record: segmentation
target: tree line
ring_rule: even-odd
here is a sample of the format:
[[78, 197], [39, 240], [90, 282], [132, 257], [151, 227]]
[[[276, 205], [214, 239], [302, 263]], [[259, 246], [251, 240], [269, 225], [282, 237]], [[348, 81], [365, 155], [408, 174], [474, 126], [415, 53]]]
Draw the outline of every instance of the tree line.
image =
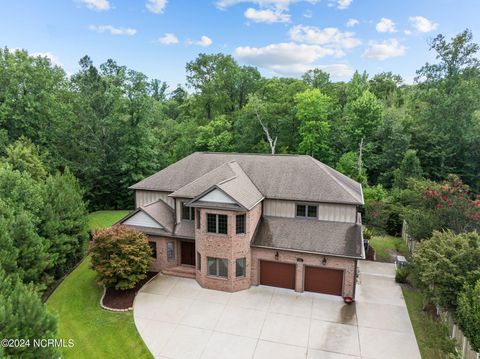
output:
[[80, 60], [80, 69], [69, 78], [61, 68], [51, 64], [47, 58], [29, 56], [25, 51], [0, 50], [0, 151], [4, 152], [7, 145], [23, 137], [38, 146], [46, 159], [49, 172], [69, 167], [84, 189], [89, 209], [131, 208], [133, 200], [128, 186], [195, 151], [222, 151], [308, 154], [370, 186], [379, 184], [388, 189], [395, 185], [395, 174], [405, 156], [416, 155], [424, 177], [436, 181], [444, 179], [451, 173], [456, 173], [478, 193], [480, 166], [480, 84], [478, 50], [470, 31], [466, 30], [449, 41], [439, 34], [431, 43], [429, 49], [435, 52], [437, 60], [434, 64], [427, 63], [417, 71], [417, 82], [411, 85], [405, 84], [400, 76], [387, 72], [371, 76], [357, 71], [349, 82], [332, 82], [328, 74], [318, 69], [310, 70], [300, 79], [263, 77], [255, 67], [238, 65], [231, 56], [222, 54], [202, 54], [186, 65], [187, 77], [186, 85], [169, 89], [165, 83], [109, 60], [97, 67], [87, 55]]

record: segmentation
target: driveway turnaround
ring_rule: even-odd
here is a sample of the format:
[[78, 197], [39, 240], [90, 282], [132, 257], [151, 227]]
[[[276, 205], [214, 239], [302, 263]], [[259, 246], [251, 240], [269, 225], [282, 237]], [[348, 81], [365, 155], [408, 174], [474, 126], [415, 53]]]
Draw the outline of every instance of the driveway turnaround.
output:
[[345, 305], [340, 297], [311, 293], [297, 293], [291, 290], [262, 286], [235, 293], [228, 293], [200, 288], [195, 280], [168, 276], [160, 274], [142, 288], [134, 302], [134, 318], [137, 329], [155, 358], [181, 358], [226, 359], [230, 358], [277, 359], [289, 358], [328, 359], [353, 359], [358, 358], [421, 359], [400, 287], [394, 281], [394, 265], [365, 261], [360, 264], [360, 283], [357, 287], [357, 301], [351, 305]]

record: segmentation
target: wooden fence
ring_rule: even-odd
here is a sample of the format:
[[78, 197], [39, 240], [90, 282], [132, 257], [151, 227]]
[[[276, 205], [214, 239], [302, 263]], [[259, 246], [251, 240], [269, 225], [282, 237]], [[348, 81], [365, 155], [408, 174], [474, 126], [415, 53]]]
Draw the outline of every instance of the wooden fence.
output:
[[402, 232], [402, 237], [406, 244], [410, 252], [412, 252], [415, 250], [416, 242], [413, 237], [410, 236], [408, 232], [408, 225], [406, 221], [404, 220], [403, 219]]
[[453, 317], [451, 313], [445, 311], [441, 311], [440, 315], [445, 321], [447, 325], [449, 330], [449, 334], [452, 339], [455, 339], [458, 344], [458, 348], [461, 359], [480, 359], [480, 354], [474, 351], [471, 346], [469, 340], [465, 337], [463, 333], [455, 323]]
[[[455, 323], [453, 317], [451, 313], [440, 309], [437, 309], [440, 315], [443, 319], [447, 325], [449, 330], [449, 334], [452, 339], [455, 339], [458, 345], [459, 354], [461, 354], [460, 359], [480, 359], [480, 354], [474, 351], [471, 346], [469, 340], [465, 337], [463, 333], [460, 329]], [[406, 244], [410, 252], [414, 251], [418, 242], [411, 237], [408, 232], [408, 224], [404, 219], [402, 229], [402, 237]]]

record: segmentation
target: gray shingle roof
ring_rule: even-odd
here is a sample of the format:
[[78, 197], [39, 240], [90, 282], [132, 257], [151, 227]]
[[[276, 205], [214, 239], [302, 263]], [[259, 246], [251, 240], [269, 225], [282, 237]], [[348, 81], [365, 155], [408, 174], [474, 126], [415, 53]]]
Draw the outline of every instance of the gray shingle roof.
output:
[[211, 190], [217, 188], [221, 190], [236, 201], [239, 205], [248, 210], [262, 200], [263, 196], [242, 169], [236, 161], [230, 161], [205, 174], [197, 179], [179, 189], [171, 194], [172, 197], [193, 198], [192, 204], [202, 196]]
[[163, 226], [166, 230], [172, 232], [174, 225], [174, 212], [172, 208], [162, 200], [160, 199], [156, 201], [145, 205], [139, 208], [149, 215], [155, 220]]
[[194, 225], [194, 221], [182, 221], [181, 223], [175, 224], [174, 211], [171, 207], [162, 200], [160, 199], [156, 201], [140, 207], [136, 209], [116, 223], [122, 224], [129, 218], [139, 211], [144, 211], [164, 227], [164, 229], [158, 228], [142, 227], [144, 226], [127, 225], [130, 227], [134, 228], [147, 234], [161, 236], [172, 236], [179, 237], [194, 238], [194, 234], [195, 230]]
[[281, 217], [263, 217], [253, 240], [252, 246], [301, 251], [317, 253], [328, 255], [349, 257], [356, 258], [363, 258], [364, 254], [361, 224], [320, 221], [308, 219], [280, 218]]
[[[232, 168], [222, 167], [229, 162], [235, 161], [257, 189], [261, 195], [267, 198], [309, 201], [357, 204], [363, 204], [363, 196], [360, 184], [309, 156], [303, 155], [276, 155], [196, 152], [190, 155], [130, 187], [129, 188], [174, 192], [185, 186], [191, 190], [205, 186], [204, 181], [210, 183], [227, 179]], [[216, 169], [204, 179], [199, 178]], [[197, 192], [193, 197], [201, 193]]]

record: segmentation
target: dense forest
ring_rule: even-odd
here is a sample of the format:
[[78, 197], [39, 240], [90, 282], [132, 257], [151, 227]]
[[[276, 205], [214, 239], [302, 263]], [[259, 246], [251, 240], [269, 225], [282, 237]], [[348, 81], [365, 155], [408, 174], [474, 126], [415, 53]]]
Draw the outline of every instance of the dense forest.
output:
[[449, 40], [440, 34], [430, 42], [430, 50], [435, 52], [438, 61], [418, 69], [415, 85], [404, 84], [400, 76], [388, 72], [374, 75], [356, 72], [350, 82], [331, 82], [328, 74], [318, 69], [307, 72], [302, 79], [263, 77], [255, 67], [239, 66], [231, 56], [222, 54], [201, 54], [193, 61], [186, 64], [187, 83], [171, 89], [163, 82], [109, 60], [97, 68], [88, 56], [81, 58], [79, 71], [68, 77], [60, 67], [53, 66], [47, 58], [29, 56], [25, 51], [0, 50], [0, 155], [5, 155], [8, 145], [20, 139], [27, 139], [37, 146], [46, 161], [49, 172], [68, 168], [80, 181], [90, 209], [131, 208], [134, 200], [128, 186], [195, 151], [222, 151], [308, 154], [368, 185], [381, 185], [387, 189], [402, 181], [399, 168], [403, 160], [420, 163], [421, 173], [415, 174], [436, 181], [445, 179], [450, 172], [456, 174], [476, 192], [480, 189], [480, 67], [477, 56], [479, 48], [468, 30]]
[[[100, 209], [130, 209], [134, 204], [129, 186], [195, 151], [228, 151], [285, 154], [308, 154], [363, 183], [365, 199], [364, 224], [398, 235], [404, 218], [408, 221], [410, 233], [417, 240], [433, 237], [418, 253], [419, 283], [427, 290], [456, 270], [454, 280], [434, 287], [446, 300], [440, 304], [454, 309], [471, 296], [456, 298], [464, 283], [472, 285], [478, 281], [479, 235], [462, 235], [480, 229], [480, 97], [480, 73], [479, 48], [468, 29], [450, 40], [439, 34], [429, 45], [437, 60], [418, 69], [415, 84], [405, 84], [400, 76], [388, 72], [372, 75], [356, 72], [349, 82], [332, 82], [328, 74], [318, 69], [309, 71], [301, 78], [264, 78], [255, 67], [239, 65], [231, 55], [203, 53], [186, 65], [187, 77], [185, 86], [170, 88], [163, 82], [109, 60], [97, 67], [88, 56], [81, 58], [78, 72], [69, 76], [45, 57], [31, 56], [25, 51], [0, 49], [0, 324], [0, 333], [5, 337], [55, 336], [56, 318], [43, 307], [39, 295], [71, 269], [85, 255], [87, 236], [86, 212]], [[439, 260], [428, 256], [450, 251], [454, 247], [464, 254], [451, 257], [459, 262], [438, 267]], [[56, 356], [55, 348], [33, 353], [20, 349], [2, 354], [41, 358]], [[464, 304], [459, 310], [467, 319], [471, 317]], [[442, 236], [435, 230], [451, 230]], [[431, 279], [437, 267], [439, 277]], [[429, 295], [435, 299], [439, 294], [435, 292]]]

